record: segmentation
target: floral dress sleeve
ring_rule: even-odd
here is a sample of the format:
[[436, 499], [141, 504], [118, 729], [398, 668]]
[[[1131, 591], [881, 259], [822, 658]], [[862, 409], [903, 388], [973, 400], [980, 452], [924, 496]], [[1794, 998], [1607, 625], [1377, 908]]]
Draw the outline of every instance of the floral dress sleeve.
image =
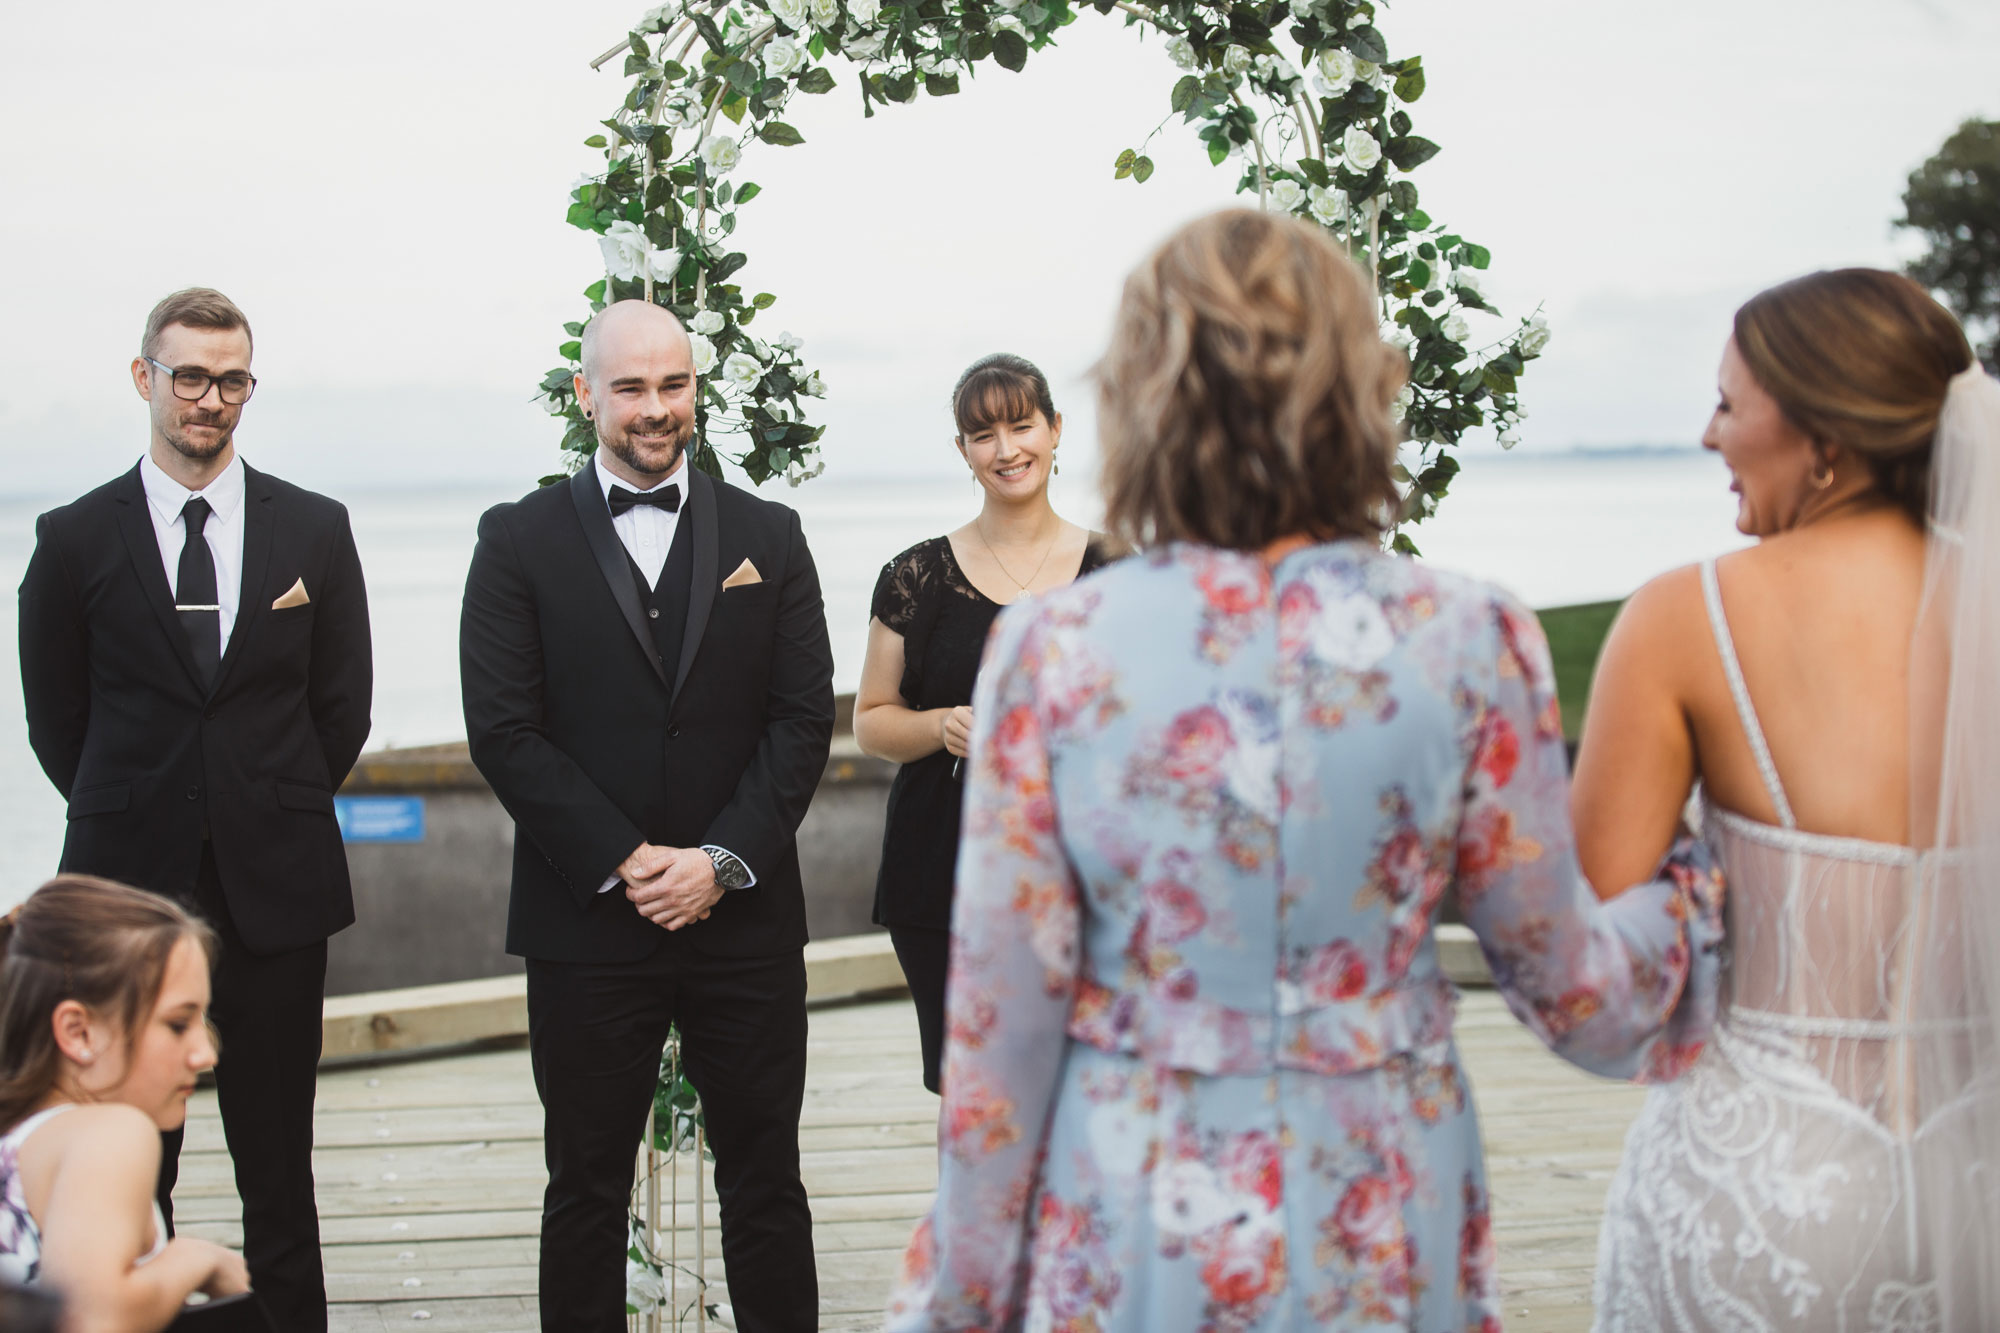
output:
[[1673, 1078], [1690, 1064], [1714, 1025], [1722, 957], [1721, 882], [1702, 844], [1684, 838], [1668, 855], [1655, 879], [1600, 902], [1579, 870], [1569, 814], [1567, 764], [1549, 654], [1538, 620], [1524, 608], [1501, 596], [1493, 605], [1499, 633], [1498, 673], [1475, 708], [1473, 753], [1458, 840], [1456, 886], [1463, 917], [1479, 938], [1494, 980], [1512, 1011], [1558, 1055], [1596, 1074], [1653, 1081]]
[[1054, 650], [1042, 618], [1026, 608], [1001, 616], [979, 674], [954, 917], [937, 1204], [912, 1239], [886, 1319], [889, 1330], [994, 1329], [1011, 1326], [1019, 1308], [1029, 1203], [1057, 1090], [1078, 969], [1081, 910], [1078, 884], [1060, 844], [1051, 797], [1051, 758], [1037, 686], [1038, 667]]

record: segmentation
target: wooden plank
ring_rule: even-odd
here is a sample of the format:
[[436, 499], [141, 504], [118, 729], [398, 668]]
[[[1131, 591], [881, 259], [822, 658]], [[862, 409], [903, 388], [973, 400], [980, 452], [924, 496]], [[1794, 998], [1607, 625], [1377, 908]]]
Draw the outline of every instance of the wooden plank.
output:
[[[527, 1035], [526, 976], [516, 975], [326, 998], [323, 1010], [322, 1062], [424, 1050]], [[808, 1004], [819, 1004], [861, 995], [902, 990], [905, 981], [887, 934], [870, 934], [810, 942], [805, 949]]]

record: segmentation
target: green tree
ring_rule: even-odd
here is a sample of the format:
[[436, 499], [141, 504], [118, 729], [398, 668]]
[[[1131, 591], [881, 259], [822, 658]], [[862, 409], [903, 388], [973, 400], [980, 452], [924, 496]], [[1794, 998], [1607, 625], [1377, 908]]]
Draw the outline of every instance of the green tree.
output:
[[1921, 232], [1928, 242], [1928, 252], [1907, 265], [1908, 274], [1934, 291], [1964, 322], [1986, 367], [2000, 375], [2000, 122], [1969, 119], [1945, 141], [1937, 153], [1910, 175], [1903, 199], [1905, 214], [1895, 225]]

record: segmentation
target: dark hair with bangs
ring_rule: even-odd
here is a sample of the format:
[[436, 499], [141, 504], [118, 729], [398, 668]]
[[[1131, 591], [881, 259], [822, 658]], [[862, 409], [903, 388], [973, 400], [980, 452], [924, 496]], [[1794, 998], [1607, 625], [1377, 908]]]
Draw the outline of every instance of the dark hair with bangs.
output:
[[1051, 426], [1057, 416], [1046, 377], [1032, 362], [1013, 354], [995, 353], [976, 360], [959, 378], [952, 395], [954, 420], [961, 438], [1000, 422], [1020, 420], [1038, 411]]

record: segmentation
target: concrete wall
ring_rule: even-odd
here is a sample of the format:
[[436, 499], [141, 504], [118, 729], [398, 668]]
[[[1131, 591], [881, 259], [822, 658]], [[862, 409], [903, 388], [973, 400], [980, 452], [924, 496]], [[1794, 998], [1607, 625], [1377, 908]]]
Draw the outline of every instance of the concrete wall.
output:
[[[411, 795], [424, 801], [424, 836], [416, 842], [348, 842], [347, 851], [355, 891], [357, 923], [330, 941], [327, 994], [339, 995], [516, 974], [524, 965], [503, 952], [513, 834], [513, 824], [468, 759], [462, 745], [367, 753], [341, 791], [343, 796]], [[816, 940], [868, 932], [888, 788], [895, 766], [861, 755], [849, 735], [840, 734], [799, 838], [810, 933]]]

